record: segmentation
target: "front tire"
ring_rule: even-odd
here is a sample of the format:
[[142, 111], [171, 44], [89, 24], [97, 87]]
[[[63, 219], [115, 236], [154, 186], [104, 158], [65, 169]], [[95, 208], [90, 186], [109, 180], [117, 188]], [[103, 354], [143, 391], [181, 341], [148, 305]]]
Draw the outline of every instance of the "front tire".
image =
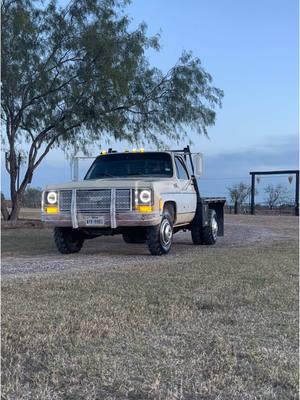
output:
[[76, 231], [71, 228], [67, 228], [55, 227], [54, 230], [54, 238], [55, 244], [59, 252], [63, 254], [68, 254], [75, 253], [80, 251], [84, 242], [84, 238], [82, 236], [80, 232]]
[[147, 233], [147, 243], [149, 250], [152, 255], [161, 255], [166, 254], [170, 251], [172, 243], [173, 235], [173, 229], [174, 213], [170, 209], [165, 209], [163, 213], [162, 219], [159, 225], [148, 228]]

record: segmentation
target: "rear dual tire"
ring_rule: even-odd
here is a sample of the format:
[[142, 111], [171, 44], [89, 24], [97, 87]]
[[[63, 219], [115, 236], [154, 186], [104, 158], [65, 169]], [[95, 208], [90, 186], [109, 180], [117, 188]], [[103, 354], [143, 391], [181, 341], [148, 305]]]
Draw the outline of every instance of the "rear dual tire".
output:
[[203, 227], [201, 221], [200, 216], [196, 214], [195, 220], [193, 221], [191, 230], [192, 240], [195, 245], [213, 245], [217, 242], [218, 229], [218, 225], [215, 210], [211, 209], [208, 212], [208, 225]]

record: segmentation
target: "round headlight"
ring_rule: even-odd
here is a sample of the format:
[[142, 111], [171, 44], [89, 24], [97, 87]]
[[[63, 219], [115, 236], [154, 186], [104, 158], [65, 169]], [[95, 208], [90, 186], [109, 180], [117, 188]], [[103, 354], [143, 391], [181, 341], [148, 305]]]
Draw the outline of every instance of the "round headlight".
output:
[[57, 192], [51, 191], [52, 192], [48, 192], [47, 197], [47, 203], [52, 204], [58, 203], [57, 202]]
[[150, 203], [151, 201], [151, 191], [147, 190], [142, 190], [140, 193], [140, 199], [142, 203]]

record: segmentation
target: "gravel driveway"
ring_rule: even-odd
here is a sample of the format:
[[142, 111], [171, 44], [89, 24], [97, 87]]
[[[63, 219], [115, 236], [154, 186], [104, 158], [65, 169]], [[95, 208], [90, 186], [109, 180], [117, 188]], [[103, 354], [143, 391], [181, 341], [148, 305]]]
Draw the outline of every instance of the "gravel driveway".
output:
[[[298, 218], [290, 216], [241, 216], [227, 215], [225, 221], [225, 236], [218, 238], [218, 243], [214, 246], [194, 246], [191, 241], [190, 232], [181, 232], [175, 235], [174, 242], [171, 252], [168, 256], [158, 257], [150, 256], [146, 245], [129, 245], [124, 243], [121, 236], [107, 237], [102, 237], [86, 242], [81, 252], [77, 254], [64, 256], [57, 253], [53, 245], [52, 231], [47, 229], [10, 229], [4, 230], [2, 241], [2, 275], [19, 276], [35, 273], [56, 272], [69, 270], [86, 269], [117, 268], [131, 267], [143, 263], [151, 265], [163, 261], [164, 265], [176, 262], [188, 263], [193, 258], [203, 252], [220, 251], [241, 246], [248, 247], [267, 245], [277, 241], [297, 240], [298, 231]], [[22, 242], [26, 238], [30, 243], [25, 250], [20, 247]], [[46, 244], [42, 249], [41, 242], [42, 238]], [[12, 253], [9, 246], [16, 249]]]

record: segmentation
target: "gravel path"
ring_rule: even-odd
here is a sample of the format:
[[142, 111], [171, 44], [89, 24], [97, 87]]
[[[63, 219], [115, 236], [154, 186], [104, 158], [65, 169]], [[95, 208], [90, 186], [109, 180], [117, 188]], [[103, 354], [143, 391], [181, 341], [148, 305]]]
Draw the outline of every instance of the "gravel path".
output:
[[[120, 268], [135, 266], [142, 263], [155, 264], [162, 258], [150, 256], [147, 249], [146, 245], [126, 245], [120, 236], [99, 238], [86, 242], [82, 251], [78, 254], [63, 256], [56, 252], [52, 244], [51, 232], [46, 230], [49, 237], [49, 251], [41, 255], [34, 253], [34, 255], [27, 254], [7, 255], [5, 251], [5, 243], [3, 244], [2, 265], [2, 275], [21, 276], [34, 273], [57, 272], [73, 269], [99, 269], [111, 267]], [[176, 262], [184, 262], [188, 263], [190, 259], [204, 252], [225, 248], [233, 248], [243, 246], [249, 247], [270, 244], [275, 241], [286, 241], [292, 239], [296, 240], [298, 232], [298, 218], [294, 217], [266, 216], [234, 216], [228, 215], [226, 219], [225, 228], [225, 236], [218, 238], [218, 243], [214, 246], [194, 246], [191, 241], [190, 232], [181, 232], [175, 235], [174, 242], [171, 252], [168, 256], [163, 257], [164, 265]], [[38, 237], [37, 242], [32, 244], [36, 250], [38, 243]], [[33, 230], [28, 229], [26, 235], [30, 234]]]

